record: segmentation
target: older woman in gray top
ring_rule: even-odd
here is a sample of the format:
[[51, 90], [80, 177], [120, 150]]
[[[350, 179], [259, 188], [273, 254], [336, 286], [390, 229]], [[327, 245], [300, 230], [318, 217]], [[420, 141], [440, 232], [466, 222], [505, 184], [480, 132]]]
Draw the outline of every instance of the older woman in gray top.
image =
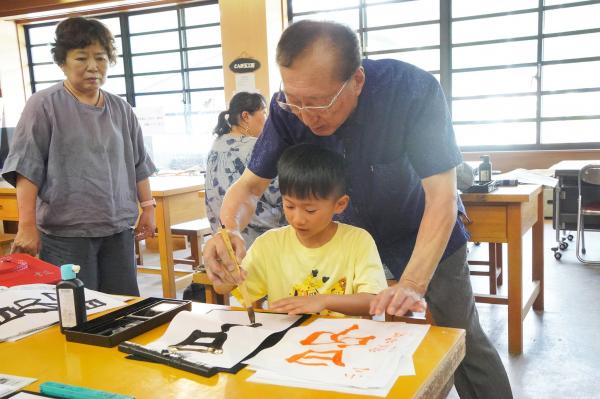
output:
[[[117, 96], [100, 89], [106, 79], [108, 65], [116, 63], [116, 55], [113, 36], [103, 24], [93, 19], [69, 18], [58, 24], [52, 51], [54, 60], [66, 77], [64, 81], [31, 96], [17, 125], [14, 138], [1, 175], [16, 187], [19, 215], [18, 232], [13, 245], [13, 252], [40, 253], [40, 258], [54, 264], [75, 263], [81, 266], [79, 277], [87, 287], [109, 293], [138, 295], [134, 254], [134, 240], [152, 236], [155, 229], [154, 210], [148, 178], [156, 169], [145, 150], [140, 126], [129, 104]], [[138, 202], [142, 211], [135, 234], [133, 228], [138, 217]]]
[[[221, 205], [226, 191], [241, 175], [249, 161], [255, 144], [263, 128], [266, 118], [266, 104], [263, 96], [257, 93], [240, 92], [233, 96], [230, 102], [229, 109], [219, 114], [218, 123], [214, 130], [216, 137], [208, 156], [205, 184], [206, 194], [205, 198], [207, 213], [213, 232], [217, 232], [220, 227], [219, 217]], [[248, 247], [260, 235], [267, 230], [286, 224], [282, 209], [282, 202], [277, 179], [274, 179], [258, 201], [255, 213], [249, 225], [241, 231], [243, 237]]]

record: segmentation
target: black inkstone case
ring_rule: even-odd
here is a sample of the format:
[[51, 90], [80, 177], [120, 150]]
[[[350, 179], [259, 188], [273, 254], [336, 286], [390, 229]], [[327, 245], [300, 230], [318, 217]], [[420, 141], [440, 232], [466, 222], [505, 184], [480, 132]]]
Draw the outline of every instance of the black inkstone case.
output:
[[498, 188], [496, 182], [497, 181], [489, 181], [487, 182], [475, 182], [472, 186], [465, 190], [462, 191], [465, 193], [489, 193], [494, 191]]
[[88, 321], [76, 327], [63, 330], [68, 341], [106, 347], [113, 347], [124, 341], [144, 333], [172, 320], [178, 312], [191, 309], [191, 301], [187, 300], [170, 299], [151, 297], [116, 310], [107, 314]]

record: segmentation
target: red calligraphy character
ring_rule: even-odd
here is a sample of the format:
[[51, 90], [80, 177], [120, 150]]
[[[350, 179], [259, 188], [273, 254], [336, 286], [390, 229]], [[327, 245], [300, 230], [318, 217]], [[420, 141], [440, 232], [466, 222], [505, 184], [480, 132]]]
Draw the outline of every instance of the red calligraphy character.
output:
[[[309, 345], [338, 344], [338, 347], [343, 348], [355, 345], [366, 345], [370, 340], [375, 339], [375, 336], [358, 337], [352, 336], [346, 336], [346, 334], [359, 328], [357, 324], [353, 324], [352, 326], [338, 333], [336, 333], [325, 331], [316, 331], [312, 333], [307, 337], [299, 342], [303, 345]], [[322, 335], [326, 335], [329, 334], [330, 341], [316, 342]]]
[[[308, 366], [327, 366], [330, 364], [322, 361], [328, 361], [332, 362], [336, 366], [344, 367], [345, 365], [342, 360], [342, 350], [317, 351], [311, 350], [306, 351], [292, 356], [286, 359], [289, 363], [296, 363]], [[331, 354], [333, 355], [329, 357], [323, 355]]]

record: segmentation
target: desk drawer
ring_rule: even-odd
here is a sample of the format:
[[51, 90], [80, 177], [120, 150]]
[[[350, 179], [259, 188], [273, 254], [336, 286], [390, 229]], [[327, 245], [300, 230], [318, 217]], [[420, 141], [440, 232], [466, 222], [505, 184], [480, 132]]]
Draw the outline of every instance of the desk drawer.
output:
[[465, 204], [467, 215], [472, 222], [466, 226], [471, 236], [471, 241], [478, 242], [487, 242], [500, 243], [507, 242], [507, 214], [506, 207], [502, 206], [484, 205], [473, 205]]
[[18, 220], [18, 210], [16, 197], [11, 196], [11, 197], [0, 197], [0, 220]]

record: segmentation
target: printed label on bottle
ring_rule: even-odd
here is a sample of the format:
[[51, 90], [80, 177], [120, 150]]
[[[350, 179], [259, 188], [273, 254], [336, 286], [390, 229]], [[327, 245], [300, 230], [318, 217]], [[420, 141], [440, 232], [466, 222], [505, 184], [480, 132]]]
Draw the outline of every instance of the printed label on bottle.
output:
[[488, 170], [479, 170], [480, 178], [479, 180], [482, 182], [486, 182], [491, 180], [491, 178], [490, 174]]
[[58, 293], [60, 309], [61, 322], [63, 327], [68, 328], [75, 327], [76, 325], [75, 303], [74, 298], [74, 293], [72, 289], [58, 289]]

